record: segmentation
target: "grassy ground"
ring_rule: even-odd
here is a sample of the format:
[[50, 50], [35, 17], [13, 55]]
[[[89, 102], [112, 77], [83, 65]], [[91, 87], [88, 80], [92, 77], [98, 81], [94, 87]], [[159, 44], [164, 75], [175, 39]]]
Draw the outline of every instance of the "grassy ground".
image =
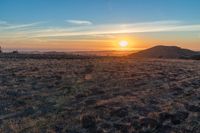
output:
[[74, 133], [81, 132], [85, 133], [90, 132], [106, 133], [117, 132], [115, 133], [148, 132], [165, 133], [172, 132], [183, 132], [200, 133], [200, 61], [182, 60], [131, 59], [125, 58], [111, 58], [89, 59], [39, 59], [6, 59], [2, 58], [0, 61], [0, 132], [65, 132]]

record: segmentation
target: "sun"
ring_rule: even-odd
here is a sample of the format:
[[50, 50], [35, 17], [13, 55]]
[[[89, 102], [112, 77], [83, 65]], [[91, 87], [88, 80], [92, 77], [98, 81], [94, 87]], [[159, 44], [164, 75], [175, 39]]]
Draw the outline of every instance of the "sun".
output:
[[122, 41], [119, 41], [119, 46], [122, 48], [126, 48], [128, 45], [128, 41], [124, 40], [120, 40]]

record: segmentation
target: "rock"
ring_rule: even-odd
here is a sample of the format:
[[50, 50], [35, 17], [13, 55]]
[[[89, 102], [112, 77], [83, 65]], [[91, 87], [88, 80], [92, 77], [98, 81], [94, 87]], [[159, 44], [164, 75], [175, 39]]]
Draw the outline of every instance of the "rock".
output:
[[159, 121], [162, 122], [169, 120], [173, 117], [172, 116], [171, 114], [166, 112], [163, 112], [159, 114]]
[[84, 78], [86, 80], [92, 80], [92, 78], [93, 78], [91, 74], [86, 74]]
[[130, 125], [123, 123], [114, 123], [114, 127], [118, 130], [119, 130], [123, 133], [128, 133], [128, 131], [130, 127]]
[[139, 116], [133, 116], [131, 117], [129, 116], [124, 118], [120, 121], [122, 122], [131, 123], [135, 120], [138, 120], [139, 118]]
[[200, 125], [198, 126], [193, 128], [192, 133], [200, 133]]
[[53, 103], [51, 104], [46, 103], [46, 104], [40, 106], [37, 113], [39, 113], [41, 117], [41, 115], [46, 115], [46, 114], [54, 112], [56, 109], [53, 105]]
[[21, 115], [24, 117], [26, 117], [33, 114], [34, 112], [35, 114], [35, 110], [31, 107], [27, 107], [29, 108], [25, 109]]
[[58, 133], [62, 132], [65, 126], [61, 123], [57, 123], [59, 124], [55, 125], [55, 128], [54, 126], [56, 133]]
[[132, 127], [136, 130], [138, 130], [142, 128], [139, 121], [137, 120], [133, 120], [131, 123]]
[[85, 102], [86, 105], [91, 105], [95, 104], [97, 100], [95, 99], [87, 99]]
[[171, 122], [176, 125], [176, 124], [180, 124], [182, 122], [188, 117], [189, 113], [187, 112], [181, 111], [179, 111], [174, 114], [173, 115], [172, 119], [171, 117]]
[[136, 105], [134, 105], [133, 104], [132, 109], [138, 113], [139, 115], [143, 116], [147, 116], [150, 111], [148, 110], [149, 108]]
[[102, 87], [93, 87], [95, 88], [91, 88], [88, 92], [89, 95], [94, 95], [99, 96], [99, 97], [103, 98], [106, 96], [104, 94], [106, 93], [105, 89], [104, 91]]
[[154, 98], [151, 99], [150, 98], [148, 102], [151, 104], [159, 104], [158, 100]]
[[104, 133], [106, 132], [102, 129], [97, 129], [95, 133]]
[[16, 106], [25, 106], [26, 104], [27, 103], [23, 100], [19, 100], [21, 99], [15, 101], [15, 103]]
[[180, 95], [184, 93], [184, 90], [182, 88], [176, 87], [174, 88], [173, 89], [173, 95], [175, 96]]
[[94, 116], [90, 115], [87, 115], [83, 116], [81, 121], [82, 125], [82, 127], [87, 129], [91, 128], [95, 128], [96, 126], [96, 118]]
[[101, 128], [106, 129], [108, 129], [112, 127], [112, 125], [110, 123], [106, 122], [101, 124]]
[[154, 119], [148, 118], [144, 118], [140, 120], [140, 124], [141, 124], [143, 132], [144, 131], [152, 131], [156, 129], [159, 125], [159, 123]]
[[[184, 129], [180, 129], [176, 132], [185, 133], [193, 133], [195, 132], [187, 129], [182, 128]], [[198, 131], [198, 133], [199, 133], [199, 132]]]
[[171, 126], [167, 125], [163, 125], [159, 127], [156, 131], [156, 133], [173, 133], [173, 128]]
[[10, 97], [19, 97], [20, 96], [19, 92], [15, 91], [17, 90], [13, 90], [11, 91], [7, 91], [7, 95]]
[[111, 111], [110, 115], [112, 116], [123, 117], [128, 116], [128, 109], [126, 108], [119, 108], [119, 109], [112, 111]]
[[83, 93], [80, 93], [76, 95], [75, 98], [79, 99], [82, 98], [86, 97], [87, 95]]
[[186, 104], [185, 107], [188, 111], [195, 112], [200, 112], [200, 107], [198, 106]]
[[68, 129], [64, 132], [67, 133], [82, 133], [76, 129], [71, 128], [73, 129]]
[[56, 80], [61, 80], [62, 78], [62, 76], [58, 75], [56, 75], [54, 76]]
[[200, 123], [197, 121], [193, 120], [188, 123], [187, 124], [187, 129], [192, 130], [196, 129], [196, 127], [200, 127]]

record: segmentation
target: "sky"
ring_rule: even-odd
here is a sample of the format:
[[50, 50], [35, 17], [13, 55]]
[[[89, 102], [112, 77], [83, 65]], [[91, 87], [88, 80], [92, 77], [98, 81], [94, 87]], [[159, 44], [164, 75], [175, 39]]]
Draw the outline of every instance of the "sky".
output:
[[130, 44], [123, 50], [138, 50], [148, 48], [157, 45], [174, 45], [195, 50], [200, 51], [200, 0], [0, 0], [0, 45], [3, 49], [20, 50], [39, 50], [43, 51], [47, 50], [64, 51], [88, 51], [92, 50], [96, 51], [101, 50], [121, 50], [118, 44], [121, 40], [126, 40]]

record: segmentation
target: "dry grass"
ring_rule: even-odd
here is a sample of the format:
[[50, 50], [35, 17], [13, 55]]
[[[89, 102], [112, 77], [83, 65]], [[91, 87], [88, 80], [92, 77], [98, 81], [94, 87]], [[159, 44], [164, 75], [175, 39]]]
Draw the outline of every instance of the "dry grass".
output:
[[[200, 131], [200, 115], [198, 109], [200, 109], [199, 101], [200, 97], [200, 61], [184, 60], [129, 59], [127, 58], [103, 58], [99, 59], [75, 59], [77, 60], [69, 59], [58, 60], [52, 59], [46, 59], [42, 60], [32, 59], [23, 60], [19, 59], [0, 59], [0, 132], [75, 132], [140, 132], [138, 131], [160, 132], [167, 130], [178, 132], [196, 132]], [[152, 124], [160, 123], [160, 113], [168, 113], [181, 120], [181, 122], [172, 120], [166, 125], [157, 124], [152, 127]], [[90, 116], [85, 120], [95, 127], [91, 128], [84, 128], [82, 118], [86, 114]], [[179, 111], [184, 111], [189, 114], [186, 119], [175, 115]], [[136, 127], [135, 122], [144, 125], [141, 127]], [[144, 117], [147, 125], [144, 124]], [[194, 126], [191, 128], [192, 122]], [[165, 129], [167, 125], [169, 129]]]

